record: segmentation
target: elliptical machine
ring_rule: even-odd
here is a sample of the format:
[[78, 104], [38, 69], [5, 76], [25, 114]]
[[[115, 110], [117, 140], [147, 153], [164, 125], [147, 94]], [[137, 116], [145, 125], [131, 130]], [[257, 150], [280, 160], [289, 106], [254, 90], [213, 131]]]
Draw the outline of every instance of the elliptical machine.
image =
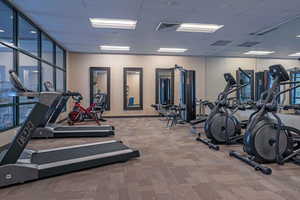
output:
[[[218, 96], [216, 104], [211, 111], [205, 123], [204, 129], [207, 139], [201, 138], [200, 132], [196, 140], [203, 143], [207, 145], [210, 149], [219, 150], [218, 144], [225, 144], [229, 145], [232, 144], [241, 143], [243, 138], [241, 134], [242, 124], [234, 115], [238, 110], [245, 110], [245, 107], [235, 103], [231, 105], [230, 100], [234, 100], [228, 96], [244, 87], [246, 87], [249, 83], [238, 85], [231, 73], [225, 73], [224, 76], [226, 83], [227, 83], [224, 89]], [[241, 69], [238, 69], [247, 76], [249, 75]]]
[[[283, 124], [280, 118], [276, 113], [279, 107], [278, 102], [280, 95], [300, 87], [300, 82], [293, 82], [289, 81], [289, 75], [282, 65], [273, 65], [269, 67], [269, 71], [274, 81], [270, 89], [268, 89], [265, 93], [261, 95], [261, 100], [257, 104], [257, 110], [249, 116], [249, 123], [244, 136], [244, 151], [249, 155], [244, 156], [235, 151], [231, 151], [230, 155], [246, 163], [265, 174], [272, 174], [272, 169], [259, 164], [261, 163], [274, 163], [283, 164], [288, 161], [294, 161], [299, 163], [300, 159], [296, 157], [300, 154], [300, 130], [292, 127], [286, 126]], [[289, 85], [291, 84], [295, 85], [280, 92], [278, 89], [281, 85]], [[297, 106], [286, 106], [289, 108], [297, 109]]]

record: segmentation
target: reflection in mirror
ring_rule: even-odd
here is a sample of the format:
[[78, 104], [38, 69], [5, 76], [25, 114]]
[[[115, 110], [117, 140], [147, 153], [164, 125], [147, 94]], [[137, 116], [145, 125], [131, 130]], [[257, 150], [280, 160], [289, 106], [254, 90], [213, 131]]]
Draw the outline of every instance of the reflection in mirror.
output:
[[90, 104], [98, 102], [97, 101], [97, 94], [101, 93], [105, 93], [107, 98], [107, 106], [106, 110], [110, 110], [110, 68], [108, 67], [91, 67], [90, 70]]
[[[290, 91], [290, 104], [300, 104], [300, 88], [296, 88], [296, 89]], [[291, 73], [290, 74], [291, 81], [296, 82], [300, 81], [300, 70], [298, 69], [294, 71], [289, 72]], [[292, 87], [296, 86], [296, 84], [293, 84]]]
[[249, 83], [248, 85], [244, 87], [237, 91], [237, 98], [240, 104], [246, 102], [250, 100], [254, 100], [254, 70], [243, 70], [251, 77], [248, 77], [244, 74], [238, 70], [236, 73], [237, 78], [237, 82], [239, 86], [245, 84]]
[[124, 110], [142, 110], [143, 108], [142, 83], [142, 79], [143, 73], [142, 68], [124, 68]]
[[164, 104], [162, 105], [173, 104], [174, 102], [174, 70], [172, 69], [156, 69], [156, 104]]

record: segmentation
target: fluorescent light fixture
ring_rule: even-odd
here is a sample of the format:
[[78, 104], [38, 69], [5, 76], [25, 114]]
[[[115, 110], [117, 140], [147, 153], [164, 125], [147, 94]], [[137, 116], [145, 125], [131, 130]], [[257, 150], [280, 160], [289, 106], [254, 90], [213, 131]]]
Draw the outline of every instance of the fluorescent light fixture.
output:
[[181, 48], [159, 48], [158, 51], [159, 52], [175, 53], [181, 53], [187, 51], [187, 49]]
[[0, 29], [0, 31], [1, 33], [6, 32], [2, 29]]
[[249, 52], [245, 52], [244, 54], [249, 55], [267, 55], [272, 54], [275, 52], [273, 51], [247, 51]]
[[300, 52], [299, 52], [292, 54], [288, 55], [288, 56], [295, 57], [300, 57]]
[[128, 46], [111, 46], [104, 45], [100, 46], [101, 51], [102, 50], [115, 51], [129, 51], [130, 49], [130, 47]]
[[98, 18], [89, 18], [89, 19], [91, 23], [94, 28], [107, 28], [124, 29], [135, 29], [137, 21], [133, 20], [123, 19], [116, 19]]
[[34, 34], [38, 33], [37, 32], [33, 30], [31, 31], [29, 32], [33, 34]]
[[295, 36], [298, 38], [300, 38], [300, 35]]
[[223, 27], [224, 25], [211, 24], [207, 24], [191, 23], [182, 23], [177, 29], [176, 31], [189, 32], [199, 32], [208, 33], [212, 33]]

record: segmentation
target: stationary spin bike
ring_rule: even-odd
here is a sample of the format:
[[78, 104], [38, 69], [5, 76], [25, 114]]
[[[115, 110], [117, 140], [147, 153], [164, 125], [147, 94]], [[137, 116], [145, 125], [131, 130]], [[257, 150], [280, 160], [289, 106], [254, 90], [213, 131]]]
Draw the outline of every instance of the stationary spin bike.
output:
[[[282, 65], [274, 65], [269, 67], [269, 71], [274, 81], [270, 89], [269, 89], [261, 96], [261, 100], [257, 104], [257, 110], [249, 116], [249, 123], [244, 136], [244, 150], [248, 155], [243, 155], [235, 151], [231, 151], [230, 155], [246, 163], [265, 174], [271, 174], [272, 172], [271, 168], [265, 167], [259, 163], [274, 163], [283, 164], [288, 161], [293, 161], [299, 164], [300, 146], [300, 130], [284, 125], [276, 112], [279, 110], [278, 100], [280, 95], [300, 87], [299, 81], [295, 82], [289, 81], [289, 75]], [[282, 85], [291, 85], [291, 87], [282, 91], [277, 90]], [[291, 108], [295, 109], [299, 109], [299, 106], [286, 106], [287, 109]]]
[[100, 124], [101, 126], [100, 121], [107, 121], [101, 117], [106, 108], [107, 104], [106, 98], [106, 94], [102, 93], [99, 93], [95, 95], [96, 102], [91, 104], [88, 108], [84, 108], [81, 104], [81, 100], [83, 99], [82, 95], [78, 93], [79, 94], [75, 96], [71, 96], [74, 101], [73, 109], [72, 110], [69, 114], [69, 118], [68, 122], [70, 126], [77, 122], [81, 122], [87, 119], [91, 119], [95, 121], [99, 126]]
[[[238, 85], [232, 74], [228, 73], [224, 73], [224, 77], [227, 84], [223, 91], [219, 94], [217, 99], [216, 104], [212, 109], [205, 123], [204, 129], [207, 139], [202, 138], [200, 132], [196, 140], [205, 144], [210, 148], [215, 150], [219, 150], [218, 144], [225, 144], [229, 145], [232, 144], [241, 143], [243, 138], [241, 134], [242, 124], [234, 115], [238, 110], [245, 110], [245, 106], [239, 105], [235, 103], [234, 104], [230, 103], [229, 95], [249, 85], [249, 83], [241, 84]], [[238, 69], [248, 77], [250, 76], [241, 69]], [[243, 122], [244, 125], [247, 122]]]

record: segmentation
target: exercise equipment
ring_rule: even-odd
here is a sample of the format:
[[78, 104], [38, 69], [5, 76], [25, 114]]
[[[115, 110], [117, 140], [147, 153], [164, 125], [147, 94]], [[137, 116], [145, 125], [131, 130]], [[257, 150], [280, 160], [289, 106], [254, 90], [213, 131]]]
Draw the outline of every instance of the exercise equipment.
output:
[[85, 144], [37, 151], [26, 149], [27, 144], [30, 140], [32, 135], [43, 119], [55, 101], [60, 98], [61, 94], [57, 92], [35, 92], [25, 89], [14, 72], [10, 71], [11, 77], [14, 77], [12, 83], [16, 90], [15, 96], [25, 96], [29, 98], [38, 98], [39, 100], [35, 105], [28, 117], [18, 131], [12, 142], [4, 146], [0, 147], [0, 187], [9, 186], [15, 184], [31, 181], [81, 170], [119, 162], [124, 162], [130, 159], [135, 158], [140, 156], [139, 151], [129, 148], [120, 141], [115, 140], [111, 141]]
[[195, 78], [195, 71], [193, 70], [188, 70], [183, 68], [183, 67], [176, 64], [174, 68], [174, 69], [179, 71], [180, 75], [179, 96], [179, 104], [182, 109], [183, 109], [181, 113], [181, 118], [183, 121], [188, 122], [195, 119], [196, 117], [196, 100], [195, 83], [196, 79]]
[[[102, 137], [113, 136], [115, 130], [113, 126], [107, 125], [95, 126], [85, 125], [67, 126], [63, 126], [55, 124], [60, 114], [65, 107], [67, 103], [69, 98], [75, 96], [80, 96], [80, 93], [67, 91], [69, 92], [60, 93], [60, 95], [54, 102], [46, 116], [45, 116], [35, 131], [32, 135], [32, 139], [53, 138], [58, 138], [81, 137]], [[54, 92], [53, 86], [51, 82], [46, 82], [44, 83], [46, 91], [50, 92]], [[16, 76], [12, 76], [13, 81], [17, 82], [19, 80], [14, 80]]]
[[74, 125], [75, 123], [82, 122], [86, 120], [91, 120], [95, 121], [99, 126], [100, 124], [101, 126], [100, 121], [105, 121], [102, 116], [103, 113], [107, 104], [106, 103], [106, 94], [102, 93], [97, 93], [95, 96], [96, 102], [91, 104], [89, 107], [85, 108], [81, 105], [81, 101], [83, 98], [82, 96], [79, 92], [78, 95], [73, 95], [72, 98], [74, 100], [74, 104], [72, 110], [68, 115], [68, 124], [70, 125]]
[[199, 110], [199, 111], [195, 120], [191, 120], [189, 123], [192, 125], [191, 129], [191, 133], [195, 134], [199, 134], [200, 132], [197, 130], [204, 128], [203, 126], [199, 126], [199, 125], [204, 123], [207, 119], [208, 118], [208, 114], [206, 114], [207, 107], [210, 111], [213, 109], [214, 105], [215, 104], [207, 100], [199, 99], [197, 100], [196, 101], [196, 106], [198, 106]]
[[[246, 87], [249, 83], [238, 84], [234, 78], [230, 73], [225, 73], [224, 78], [226, 82], [226, 85], [223, 91], [219, 94], [217, 99], [216, 104], [211, 111], [207, 119], [206, 119], [204, 128], [207, 139], [201, 138], [201, 132], [196, 139], [196, 140], [205, 144], [210, 148], [215, 150], [219, 150], [218, 144], [225, 144], [229, 145], [232, 144], [241, 143], [243, 137], [241, 134], [242, 125], [240, 121], [236, 118], [234, 114], [239, 110], [244, 110], [247, 108], [242, 105], [238, 105], [237, 102], [236, 97], [232, 98], [229, 98], [229, 95], [239, 90], [244, 87]], [[238, 70], [242, 73], [245, 73], [246, 76], [249, 76], [241, 69]], [[247, 122], [243, 122], [244, 124]]]
[[[283, 164], [288, 161], [292, 161], [299, 163], [300, 159], [298, 157], [300, 153], [300, 130], [284, 125], [277, 113], [279, 107], [278, 102], [280, 95], [300, 87], [300, 82], [295, 82], [289, 81], [289, 75], [282, 65], [273, 65], [269, 67], [269, 72], [273, 79], [272, 86], [265, 93], [257, 105], [257, 110], [249, 116], [249, 123], [244, 136], [244, 150], [248, 155], [245, 156], [235, 151], [231, 151], [230, 155], [248, 164], [256, 169], [261, 171], [265, 174], [271, 174], [272, 172], [271, 168], [266, 167], [260, 164], [263, 163], [274, 163]], [[278, 88], [282, 85], [290, 85], [294, 83], [294, 86], [279, 92]], [[299, 106], [285, 106], [284, 109], [299, 109]]]

